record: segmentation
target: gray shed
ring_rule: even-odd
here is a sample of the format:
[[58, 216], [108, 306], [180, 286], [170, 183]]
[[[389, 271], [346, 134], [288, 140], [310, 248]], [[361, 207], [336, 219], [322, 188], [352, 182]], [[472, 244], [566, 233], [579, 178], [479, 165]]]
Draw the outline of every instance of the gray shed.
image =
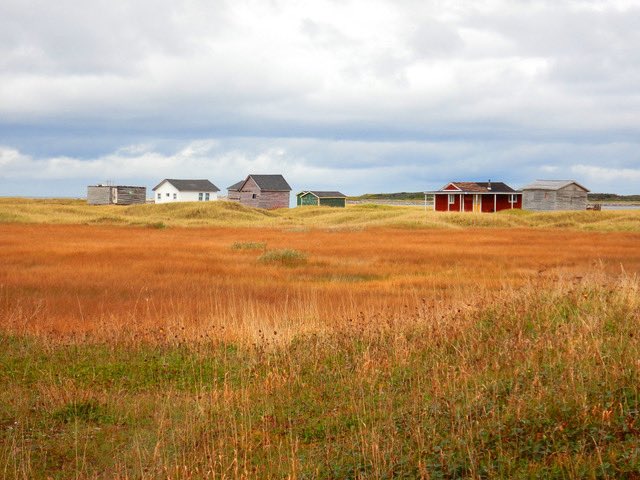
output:
[[106, 205], [115, 204], [120, 205], [143, 204], [146, 202], [146, 187], [134, 186], [118, 186], [102, 185], [87, 186], [87, 203], [90, 205]]
[[589, 191], [586, 187], [573, 180], [536, 180], [536, 181], [522, 188], [523, 196], [523, 209], [540, 211], [563, 210], [585, 210], [587, 206], [587, 195]]

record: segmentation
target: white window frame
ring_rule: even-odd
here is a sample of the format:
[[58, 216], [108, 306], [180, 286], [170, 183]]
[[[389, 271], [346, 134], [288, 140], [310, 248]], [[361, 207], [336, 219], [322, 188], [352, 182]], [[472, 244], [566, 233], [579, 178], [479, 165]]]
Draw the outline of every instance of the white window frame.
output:
[[206, 192], [205, 195], [205, 199], [203, 200], [208, 201], [210, 200], [210, 193]]
[[448, 194], [448, 203], [449, 205], [453, 205], [455, 202], [455, 194]]
[[510, 194], [509, 201], [509, 203], [513, 204], [517, 203], [517, 194]]
[[199, 192], [198, 197], [198, 201], [203, 201], [203, 196], [204, 196], [203, 192]]

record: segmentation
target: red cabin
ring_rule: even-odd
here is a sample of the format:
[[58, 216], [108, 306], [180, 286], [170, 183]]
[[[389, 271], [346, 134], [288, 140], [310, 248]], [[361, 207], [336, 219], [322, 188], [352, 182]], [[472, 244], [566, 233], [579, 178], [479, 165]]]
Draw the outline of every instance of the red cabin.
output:
[[425, 192], [425, 195], [433, 194], [434, 198], [434, 211], [465, 212], [496, 212], [501, 210], [522, 208], [522, 193], [516, 191], [509, 186], [502, 182], [490, 182], [451, 182], [438, 191], [430, 192]]

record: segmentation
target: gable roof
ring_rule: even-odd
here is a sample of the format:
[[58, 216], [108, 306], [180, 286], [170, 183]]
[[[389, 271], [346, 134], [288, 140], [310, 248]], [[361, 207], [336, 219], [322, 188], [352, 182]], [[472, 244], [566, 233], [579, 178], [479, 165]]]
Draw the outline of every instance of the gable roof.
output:
[[526, 186], [522, 190], [559, 190], [569, 185], [574, 184], [582, 189], [587, 192], [590, 192], [587, 188], [577, 182], [573, 180], [537, 180]]
[[212, 192], [217, 192], [221, 190], [208, 180], [204, 179], [163, 179], [157, 186], [153, 188], [154, 191], [160, 187], [163, 183], [167, 182], [174, 186], [178, 191], [189, 191]]
[[238, 190], [241, 190], [249, 179], [253, 179], [258, 186], [263, 191], [291, 191], [291, 188], [282, 175], [278, 174], [262, 174], [258, 175], [254, 174], [250, 174], [242, 183]]
[[244, 184], [245, 180], [242, 180], [238, 182], [228, 187], [227, 186], [227, 190], [232, 191], [239, 191], [243, 184]]
[[[514, 189], [502, 182], [459, 182], [451, 182], [446, 185], [440, 190], [438, 192], [448, 193], [457, 191], [462, 192], [485, 193], [517, 193]], [[455, 187], [459, 190], [446, 190], [444, 189], [451, 185]]]
[[319, 198], [346, 198], [347, 196], [338, 191], [303, 191], [299, 193], [298, 192], [297, 196], [301, 196], [309, 193]]

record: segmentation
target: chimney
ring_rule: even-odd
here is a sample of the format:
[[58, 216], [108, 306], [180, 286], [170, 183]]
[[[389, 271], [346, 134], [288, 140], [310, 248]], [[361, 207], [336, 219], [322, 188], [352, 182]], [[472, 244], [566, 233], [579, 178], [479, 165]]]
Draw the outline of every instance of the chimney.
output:
[[487, 190], [491, 191], [492, 189], [491, 185], [491, 181], [489, 178], [488, 183]]

